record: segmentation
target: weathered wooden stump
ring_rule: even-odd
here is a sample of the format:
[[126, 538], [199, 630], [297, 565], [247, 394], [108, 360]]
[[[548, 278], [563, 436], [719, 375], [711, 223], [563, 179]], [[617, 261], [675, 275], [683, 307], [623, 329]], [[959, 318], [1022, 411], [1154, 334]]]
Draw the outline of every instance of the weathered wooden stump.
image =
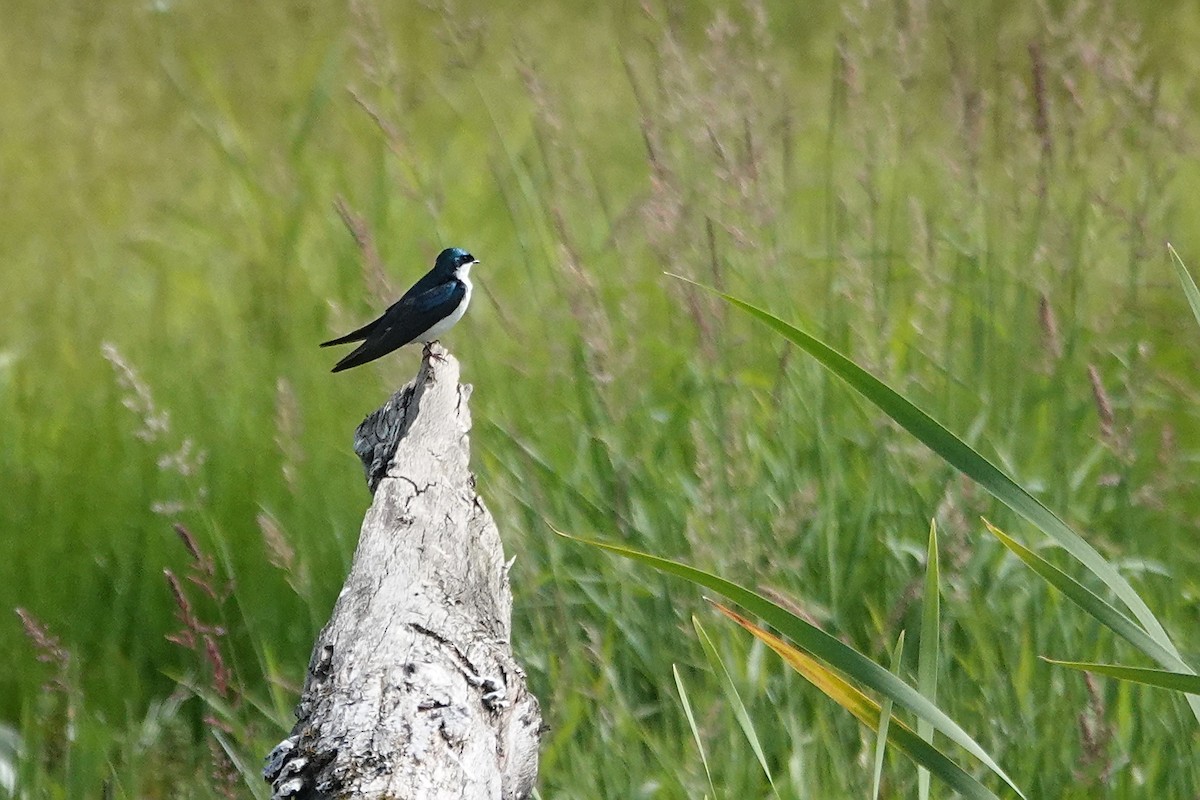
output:
[[541, 723], [540, 708], [510, 650], [512, 591], [497, 527], [478, 495], [469, 465], [470, 387], [459, 384], [459, 363], [436, 343], [426, 349], [417, 377], [360, 425], [354, 440], [375, 498], [364, 520], [352, 566], [330, 618], [315, 644], [293, 731], [269, 754], [264, 772], [274, 798], [525, 798], [536, 780]]

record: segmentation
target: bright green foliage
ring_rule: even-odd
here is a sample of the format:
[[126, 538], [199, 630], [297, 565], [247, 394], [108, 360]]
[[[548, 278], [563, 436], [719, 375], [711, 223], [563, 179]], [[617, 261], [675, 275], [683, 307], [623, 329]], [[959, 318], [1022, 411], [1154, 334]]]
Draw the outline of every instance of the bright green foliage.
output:
[[[878, 731], [884, 727], [884, 711], [880, 704], [871, 699], [833, 671], [822, 666], [819, 662], [764, 628], [722, 606], [718, 608], [758, 638], [766, 643], [791, 666], [828, 696], [854, 715], [864, 725]], [[908, 726], [899, 722], [886, 733], [890, 744], [918, 764], [925, 775], [936, 775], [962, 796], [974, 800], [996, 800], [996, 796], [942, 752], [931, 745]]]
[[[28, 797], [248, 797], [245, 777], [286, 729], [312, 643], [339, 590], [368, 498], [349, 441], [355, 424], [416, 370], [415, 352], [334, 377], [317, 342], [369, 319], [425, 269], [442, 246], [464, 245], [482, 259], [472, 312], [446, 339], [474, 386], [472, 444], [480, 486], [515, 562], [515, 646], [547, 711], [542, 797], [689, 798], [710, 792], [671, 672], [678, 662], [716, 788], [726, 797], [766, 797], [771, 788], [688, 621], [710, 611], [686, 585], [552, 535], [544, 522], [673, 557], [765, 591], [882, 665], [901, 630], [918, 631], [927, 522], [937, 516], [942, 594], [937, 700], [1030, 797], [1196, 797], [1195, 721], [1180, 695], [1061, 670], [1038, 656], [1136, 665], [1139, 653], [1041, 581], [978, 523], [985, 515], [1114, 608], [1121, 602], [1018, 520], [796, 350], [716, 299], [661, 274], [669, 270], [735, 295], [817, 335], [933, 415], [1080, 533], [1138, 593], [1184, 654], [1196, 653], [1198, 388], [1195, 325], [1163, 244], [1169, 239], [1189, 266], [1200, 260], [1200, 161], [1196, 155], [1199, 10], [1179, 4], [852, 3], [747, 5], [534, 3], [196, 3], [156, 0], [64, 4], [11, 0], [0, 25], [0, 472], [0, 765], [15, 762]], [[781, 798], [868, 795], [874, 738], [730, 624], [705, 624], [754, 727]], [[332, 204], [338, 196], [364, 222], [385, 269], [368, 270]], [[887, 756], [881, 796], [914, 796], [917, 779], [909, 763]], [[914, 683], [916, 646], [898, 672]]]
[[[629, 548], [596, 541], [580, 540], [720, 593], [748, 611], [760, 616], [797, 645], [791, 645], [723, 606], [717, 608], [763, 640], [823, 691], [849, 710], [864, 724], [873, 727], [878, 725], [881, 706], [836, 673], [842, 674], [903, 706], [961, 746], [1019, 793], [1012, 780], [961, 726], [905, 682], [859, 653], [790, 611], [739, 585], [686, 564], [661, 558]], [[924, 741], [914, 737], [913, 744], [925, 745]]]

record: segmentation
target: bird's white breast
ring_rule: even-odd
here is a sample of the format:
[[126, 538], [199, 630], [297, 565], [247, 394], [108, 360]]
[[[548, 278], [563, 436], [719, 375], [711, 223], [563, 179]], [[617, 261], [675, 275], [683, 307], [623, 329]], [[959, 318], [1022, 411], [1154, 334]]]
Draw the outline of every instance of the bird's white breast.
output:
[[415, 339], [424, 343], [432, 342], [452, 327], [464, 316], [470, 301], [473, 289], [472, 283], [469, 277], [470, 263], [460, 266], [455, 273], [455, 277], [464, 284], [465, 292], [462, 300], [453, 312], [432, 326], [425, 332]]

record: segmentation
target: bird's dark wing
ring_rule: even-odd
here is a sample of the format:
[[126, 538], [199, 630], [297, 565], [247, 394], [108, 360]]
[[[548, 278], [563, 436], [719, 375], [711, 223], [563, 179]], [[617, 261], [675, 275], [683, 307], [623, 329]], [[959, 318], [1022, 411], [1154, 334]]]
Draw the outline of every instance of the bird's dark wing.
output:
[[413, 341], [450, 313], [464, 298], [466, 287], [459, 281], [451, 281], [414, 296], [407, 295], [393, 306], [377, 321], [363, 343], [336, 364], [332, 371], [337, 372], [367, 363], [391, 352]]
[[325, 347], [349, 343], [366, 339], [380, 323], [385, 318], [382, 316], [360, 328], [342, 336], [321, 343], [320, 346]]

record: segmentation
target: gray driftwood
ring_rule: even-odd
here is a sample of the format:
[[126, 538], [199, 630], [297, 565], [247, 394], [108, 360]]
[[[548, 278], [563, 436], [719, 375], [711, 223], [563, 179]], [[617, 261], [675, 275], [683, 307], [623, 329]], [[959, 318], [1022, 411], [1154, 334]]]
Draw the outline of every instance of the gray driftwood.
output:
[[269, 754], [264, 772], [274, 798], [524, 798], [531, 792], [536, 776], [541, 719], [537, 700], [526, 690], [524, 674], [511, 655], [510, 641], [511, 592], [498, 529], [474, 489], [474, 477], [469, 470], [470, 387], [459, 384], [459, 364], [436, 343], [427, 349], [416, 378], [362, 423], [354, 440], [375, 499], [365, 517], [353, 563], [330, 619], [315, 645], [292, 734]]

